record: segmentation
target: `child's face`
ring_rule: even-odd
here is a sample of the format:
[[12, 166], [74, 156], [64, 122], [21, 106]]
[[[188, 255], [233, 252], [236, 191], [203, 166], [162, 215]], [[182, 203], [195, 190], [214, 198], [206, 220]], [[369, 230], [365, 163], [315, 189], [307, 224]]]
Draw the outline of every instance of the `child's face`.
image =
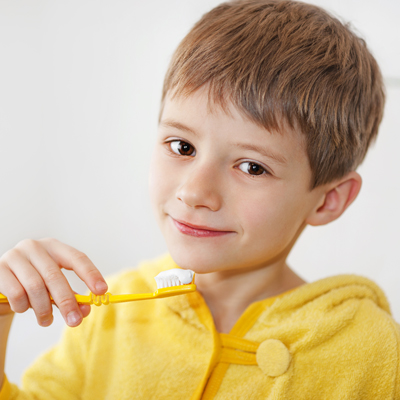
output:
[[[155, 214], [172, 257], [180, 267], [191, 269], [198, 273], [255, 268], [262, 267], [285, 259], [294, 243], [306, 224], [307, 217], [317, 206], [320, 196], [318, 189], [310, 191], [311, 170], [300, 133], [288, 131], [283, 134], [271, 133], [245, 118], [231, 104], [230, 115], [216, 107], [211, 114], [208, 109], [207, 90], [200, 89], [188, 98], [167, 99], [164, 107], [150, 173], [150, 191]], [[191, 225], [210, 228], [199, 230], [190, 228], [185, 223]]]

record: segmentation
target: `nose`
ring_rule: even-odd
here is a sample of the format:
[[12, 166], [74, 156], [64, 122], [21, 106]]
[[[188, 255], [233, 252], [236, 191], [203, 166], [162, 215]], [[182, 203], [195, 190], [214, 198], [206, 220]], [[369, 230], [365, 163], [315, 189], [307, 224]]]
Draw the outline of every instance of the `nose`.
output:
[[188, 206], [194, 208], [200, 208], [202, 207], [210, 209], [212, 211], [217, 211], [221, 208], [222, 202], [222, 189], [216, 171], [216, 167], [199, 165], [189, 170], [183, 182], [177, 191], [176, 195], [178, 199]]

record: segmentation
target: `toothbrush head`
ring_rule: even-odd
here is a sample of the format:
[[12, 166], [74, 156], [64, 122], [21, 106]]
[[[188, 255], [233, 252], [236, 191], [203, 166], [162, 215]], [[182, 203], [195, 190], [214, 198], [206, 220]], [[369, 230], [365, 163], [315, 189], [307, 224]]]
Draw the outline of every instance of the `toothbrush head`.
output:
[[157, 285], [158, 289], [176, 286], [187, 285], [193, 283], [194, 279], [194, 272], [190, 270], [187, 270], [175, 268], [175, 269], [166, 270], [158, 274], [155, 278]]

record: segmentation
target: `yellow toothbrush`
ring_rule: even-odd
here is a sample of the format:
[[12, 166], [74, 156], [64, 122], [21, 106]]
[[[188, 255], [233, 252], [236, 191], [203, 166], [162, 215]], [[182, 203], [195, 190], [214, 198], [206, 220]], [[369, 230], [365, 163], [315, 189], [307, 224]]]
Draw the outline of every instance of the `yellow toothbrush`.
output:
[[[120, 303], [141, 300], [169, 297], [193, 292], [197, 289], [194, 283], [194, 272], [190, 270], [176, 269], [170, 269], [172, 270], [163, 271], [155, 277], [157, 284], [157, 290], [152, 293], [129, 294], [113, 295], [107, 292], [103, 295], [96, 295], [92, 293], [88, 295], [82, 295], [76, 294], [75, 296], [79, 304], [86, 304], [99, 306], [103, 304], [106, 305], [114, 303]], [[0, 293], [0, 303], [8, 303], [8, 298]], [[52, 297], [50, 296], [51, 300], [54, 302]]]

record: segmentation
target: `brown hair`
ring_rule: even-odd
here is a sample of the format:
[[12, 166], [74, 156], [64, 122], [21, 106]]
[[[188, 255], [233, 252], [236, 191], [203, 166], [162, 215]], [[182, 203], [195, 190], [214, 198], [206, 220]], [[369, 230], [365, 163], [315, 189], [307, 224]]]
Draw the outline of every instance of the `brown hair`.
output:
[[209, 85], [209, 100], [223, 107], [230, 101], [252, 121], [267, 129], [282, 132], [285, 121], [293, 129], [298, 129], [305, 134], [307, 152], [313, 176], [310, 188], [341, 178], [363, 161], [370, 143], [375, 139], [382, 116], [385, 98], [382, 76], [376, 61], [367, 48], [364, 40], [356, 36], [350, 29], [349, 24], [345, 25], [322, 9], [316, 6], [294, 1], [264, 0], [239, 0], [221, 4], [203, 16], [182, 41], [174, 54], [165, 78], [162, 96], [162, 107], [168, 92], [176, 96], [187, 96], [205, 84]]

